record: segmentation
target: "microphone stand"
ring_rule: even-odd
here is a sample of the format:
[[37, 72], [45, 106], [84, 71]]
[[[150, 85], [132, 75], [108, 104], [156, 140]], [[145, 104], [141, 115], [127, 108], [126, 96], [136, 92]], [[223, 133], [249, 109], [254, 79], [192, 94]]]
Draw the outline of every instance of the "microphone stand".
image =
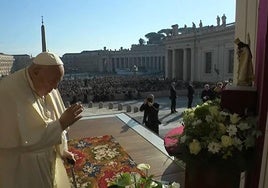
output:
[[67, 159], [68, 162], [71, 166], [71, 171], [73, 182], [74, 188], [78, 188], [77, 185], [76, 179], [75, 176], [74, 169], [75, 161], [72, 159]]

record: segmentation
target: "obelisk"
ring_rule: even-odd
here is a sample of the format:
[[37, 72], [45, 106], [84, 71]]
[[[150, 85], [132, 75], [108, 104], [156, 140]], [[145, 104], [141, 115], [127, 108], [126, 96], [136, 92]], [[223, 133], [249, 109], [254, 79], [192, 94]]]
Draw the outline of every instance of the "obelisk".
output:
[[46, 45], [45, 32], [45, 28], [43, 24], [43, 15], [42, 17], [42, 21], [41, 30], [42, 44], [42, 52], [46, 52]]

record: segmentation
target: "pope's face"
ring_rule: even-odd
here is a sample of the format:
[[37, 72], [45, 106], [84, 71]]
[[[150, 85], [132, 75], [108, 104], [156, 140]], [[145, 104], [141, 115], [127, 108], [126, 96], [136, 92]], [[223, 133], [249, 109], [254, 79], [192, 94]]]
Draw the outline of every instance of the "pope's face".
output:
[[35, 85], [34, 86], [36, 91], [39, 96], [44, 96], [46, 95], [54, 89], [55, 89], [59, 86], [58, 85], [62, 79], [64, 74], [64, 70], [63, 66], [59, 65], [61, 66], [42, 66], [39, 70], [36, 75]]

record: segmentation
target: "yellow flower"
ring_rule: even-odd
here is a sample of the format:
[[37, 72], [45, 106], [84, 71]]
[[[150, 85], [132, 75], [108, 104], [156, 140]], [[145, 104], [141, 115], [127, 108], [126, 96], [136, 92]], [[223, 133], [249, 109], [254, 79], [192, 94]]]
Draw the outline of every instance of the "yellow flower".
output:
[[223, 147], [227, 147], [232, 145], [232, 138], [228, 136], [224, 135], [221, 137], [221, 142]]
[[218, 107], [216, 106], [211, 106], [210, 108], [209, 106], [209, 111], [211, 115], [215, 117], [218, 116], [219, 112]]
[[195, 139], [193, 139], [193, 140], [189, 145], [189, 149], [191, 154], [193, 154], [197, 155], [201, 149], [201, 146], [199, 141]]
[[226, 127], [223, 123], [219, 123], [219, 131], [222, 135], [223, 134], [226, 132]]
[[235, 113], [230, 115], [230, 120], [232, 124], [234, 124], [238, 123], [241, 118], [240, 116], [239, 118], [239, 115]]

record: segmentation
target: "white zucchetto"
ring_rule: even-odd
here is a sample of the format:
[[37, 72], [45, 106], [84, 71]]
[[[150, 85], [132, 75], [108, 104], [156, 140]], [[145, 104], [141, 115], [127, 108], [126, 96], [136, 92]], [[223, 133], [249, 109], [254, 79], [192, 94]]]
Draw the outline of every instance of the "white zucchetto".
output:
[[63, 65], [63, 63], [59, 56], [51, 52], [43, 52], [39, 54], [34, 58], [33, 63], [39, 65]]

